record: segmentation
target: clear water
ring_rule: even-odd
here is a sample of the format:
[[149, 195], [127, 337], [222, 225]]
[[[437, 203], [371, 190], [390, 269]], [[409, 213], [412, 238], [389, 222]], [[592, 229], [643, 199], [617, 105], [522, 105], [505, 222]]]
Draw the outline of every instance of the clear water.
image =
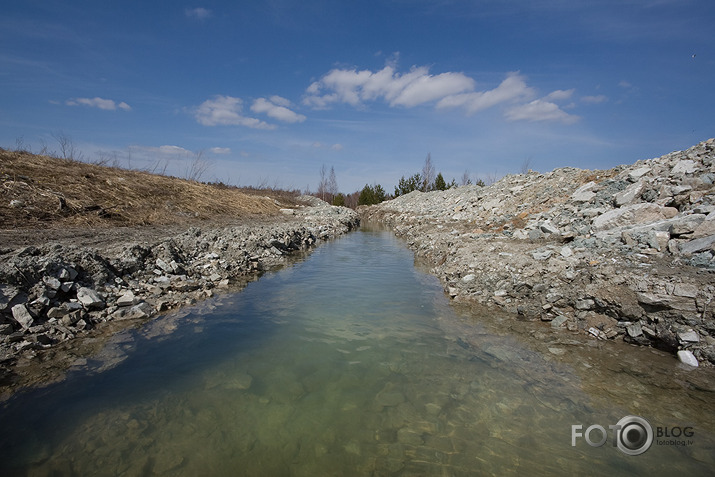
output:
[[[475, 317], [450, 305], [437, 280], [414, 266], [412, 253], [386, 231], [362, 230], [323, 246], [292, 267], [267, 275], [244, 290], [159, 319], [118, 336], [100, 355], [79, 364], [63, 383], [16, 396], [0, 409], [0, 474], [5, 475], [337, 476], [344, 475], [672, 475], [678, 471], [707, 476], [713, 467], [713, 392], [684, 383], [691, 376], [668, 356], [629, 347], [615, 347], [608, 353], [544, 328], [534, 340], [512, 318], [486, 314]], [[654, 445], [642, 456], [627, 456], [610, 444], [592, 448], [582, 439], [571, 446], [571, 425], [614, 424], [627, 414], [640, 414], [656, 426], [695, 426], [691, 445]]]

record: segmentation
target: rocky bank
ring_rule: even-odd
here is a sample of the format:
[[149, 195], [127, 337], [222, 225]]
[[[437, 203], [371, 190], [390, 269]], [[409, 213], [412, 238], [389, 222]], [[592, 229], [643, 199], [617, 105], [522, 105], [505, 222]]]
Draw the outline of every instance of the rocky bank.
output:
[[512, 311], [518, 319], [544, 321], [567, 332], [584, 333], [598, 340], [617, 340], [669, 350], [690, 366], [715, 364], [715, 188], [715, 138], [688, 149], [600, 172], [565, 167], [545, 174], [533, 173], [507, 176], [487, 187], [469, 186], [425, 193], [413, 192], [375, 206], [359, 208], [362, 219], [385, 222], [420, 256], [428, 261], [449, 295], [456, 300], [472, 300]]
[[283, 264], [292, 255], [349, 231], [360, 224], [357, 214], [350, 209], [332, 206], [313, 197], [301, 197], [304, 206], [281, 210], [282, 215], [272, 220], [254, 220], [238, 226], [205, 228], [192, 227], [180, 234], [154, 242], [116, 242], [105, 245], [82, 246], [66, 239], [42, 245], [0, 250], [0, 385], [11, 388], [21, 380], [17, 368], [27, 367], [30, 362], [51, 360], [57, 346], [99, 333], [110, 323], [125, 322], [127, 326], [155, 315], [212, 296], [216, 290], [242, 283], [264, 270]]

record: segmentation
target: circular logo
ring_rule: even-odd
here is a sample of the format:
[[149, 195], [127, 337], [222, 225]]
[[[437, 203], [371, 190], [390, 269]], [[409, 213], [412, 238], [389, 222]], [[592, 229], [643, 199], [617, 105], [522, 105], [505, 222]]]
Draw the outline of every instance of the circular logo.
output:
[[618, 427], [616, 433], [616, 440], [618, 449], [624, 453], [632, 456], [639, 455], [647, 451], [653, 443], [653, 432], [652, 428], [646, 419], [638, 416], [626, 416], [617, 422]]

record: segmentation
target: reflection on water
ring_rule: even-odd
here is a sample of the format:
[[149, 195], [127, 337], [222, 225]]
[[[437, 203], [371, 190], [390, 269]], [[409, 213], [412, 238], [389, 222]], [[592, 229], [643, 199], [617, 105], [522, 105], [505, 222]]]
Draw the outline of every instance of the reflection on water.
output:
[[[436, 280], [413, 267], [412, 254], [386, 232], [361, 231], [319, 248], [307, 260], [250, 284], [245, 290], [151, 322], [140, 330], [120, 334], [100, 355], [82, 362], [64, 383], [17, 397], [6, 404], [1, 414], [0, 467], [4, 475], [306, 475], [383, 475], [652, 474], [686, 472], [703, 475], [713, 466], [713, 400], [706, 379], [677, 368], [671, 357], [622, 345], [599, 351], [580, 338], [542, 329], [536, 340], [520, 338], [519, 322], [492, 314], [473, 317], [451, 307]], [[642, 456], [627, 456], [610, 444], [592, 448], [582, 438], [571, 447], [571, 425], [609, 425], [634, 412], [657, 426], [694, 426], [693, 445], [675, 446], [655, 445]]]

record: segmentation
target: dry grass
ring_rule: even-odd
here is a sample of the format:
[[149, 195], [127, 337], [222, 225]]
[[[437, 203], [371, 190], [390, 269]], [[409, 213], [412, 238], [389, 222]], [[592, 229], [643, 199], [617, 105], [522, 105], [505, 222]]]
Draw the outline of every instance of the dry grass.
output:
[[295, 204], [295, 197], [287, 192], [254, 189], [246, 191], [223, 185], [207, 184], [143, 172], [95, 165], [23, 152], [11, 152], [0, 149], [0, 229], [67, 226], [78, 227], [163, 225], [252, 216], [278, 214], [279, 208], [273, 198], [286, 205]]

